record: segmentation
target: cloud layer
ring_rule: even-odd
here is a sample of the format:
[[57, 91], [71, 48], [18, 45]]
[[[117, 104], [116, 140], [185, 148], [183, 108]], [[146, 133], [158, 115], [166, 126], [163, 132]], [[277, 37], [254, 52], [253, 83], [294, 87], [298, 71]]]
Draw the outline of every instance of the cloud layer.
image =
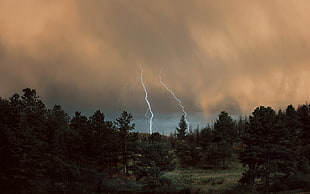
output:
[[227, 1], [186, 0], [164, 1], [147, 1], [141, 0], [125, 1], [119, 0], [107, 1], [95, 0], [90, 2], [82, 0], [47, 1], [31, 0], [26, 1], [2, 0], [0, 4], [0, 95], [6, 97], [26, 87], [36, 88], [45, 102], [63, 104], [77, 108], [98, 107], [109, 109], [145, 110], [144, 93], [139, 81], [140, 66], [144, 67], [144, 78], [150, 93], [149, 96], [155, 112], [173, 112], [180, 111], [178, 106], [167, 91], [160, 85], [158, 77], [161, 67], [163, 80], [182, 100], [188, 111], [203, 111], [206, 115], [215, 114], [224, 109], [233, 114], [247, 114], [259, 105], [267, 105], [279, 108], [289, 104], [300, 104], [309, 100], [310, 92], [308, 84], [310, 80], [310, 13], [310, 2], [306, 0], [292, 1], [249, 1], [245, 0]]

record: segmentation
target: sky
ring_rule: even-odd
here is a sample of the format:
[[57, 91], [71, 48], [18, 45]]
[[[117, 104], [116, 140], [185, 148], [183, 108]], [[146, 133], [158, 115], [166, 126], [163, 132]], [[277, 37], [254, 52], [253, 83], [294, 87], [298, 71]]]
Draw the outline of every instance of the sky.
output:
[[213, 120], [219, 112], [224, 110], [233, 115], [249, 115], [258, 105], [270, 106], [275, 109], [284, 108], [290, 104], [297, 105], [309, 102], [310, 60], [310, 1], [306, 0], [232, 0], [122, 0], [29, 0], [25, 1], [13, 0], [0, 0], [0, 96], [7, 98], [15, 93], [21, 93], [22, 89], [27, 87], [36, 89], [41, 100], [51, 107], [55, 104], [60, 104], [67, 112], [72, 113], [77, 110], [88, 115], [100, 108], [108, 118], [114, 119], [123, 109], [133, 113], [138, 129], [143, 131], [149, 125], [144, 115], [147, 108], [144, 98], [144, 91], [140, 82], [140, 67], [144, 70], [144, 79], [155, 116], [154, 123], [160, 131], [166, 128], [172, 129], [176, 127], [182, 112], [178, 104], [159, 82], [159, 74], [162, 70], [162, 78], [166, 85], [181, 99], [194, 127]]

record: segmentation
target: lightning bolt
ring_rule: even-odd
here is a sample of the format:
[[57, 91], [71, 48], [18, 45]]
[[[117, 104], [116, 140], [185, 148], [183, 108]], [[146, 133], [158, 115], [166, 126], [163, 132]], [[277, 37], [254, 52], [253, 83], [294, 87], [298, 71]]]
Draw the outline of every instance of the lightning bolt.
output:
[[187, 131], [189, 134], [189, 128], [190, 124], [188, 120], [187, 119], [187, 112], [185, 111], [185, 107], [183, 106], [181, 101], [175, 94], [162, 80], [161, 73], [162, 75], [162, 68], [159, 75], [160, 82], [162, 86], [163, 85], [168, 92], [170, 92], [170, 93], [176, 101], [177, 101], [183, 112], [186, 124], [187, 124]]
[[151, 135], [152, 133], [153, 119], [154, 115], [152, 111], [150, 103], [148, 99], [148, 93], [144, 84], [143, 75], [143, 70], [140, 66], [141, 70], [141, 76], [140, 74], [141, 83], [143, 87], [145, 94], [145, 100], [148, 106], [148, 111], [150, 112], [151, 116], [149, 119], [149, 130]]
[[[144, 116], [148, 119], [150, 119], [149, 115], [147, 114], [150, 112], [148, 107], [147, 109]], [[156, 129], [158, 131], [160, 131], [158, 127], [156, 127], [156, 126], [153, 122], [152, 127], [152, 129]], [[155, 130], [153, 130], [153, 131], [154, 131]]]

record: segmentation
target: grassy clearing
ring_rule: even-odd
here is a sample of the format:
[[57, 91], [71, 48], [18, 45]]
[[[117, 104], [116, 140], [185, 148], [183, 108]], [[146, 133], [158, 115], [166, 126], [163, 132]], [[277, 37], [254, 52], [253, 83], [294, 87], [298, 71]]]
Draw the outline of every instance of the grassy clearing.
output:
[[214, 170], [190, 169], [181, 169], [166, 173], [162, 176], [172, 181], [171, 182], [179, 189], [189, 188], [193, 191], [209, 192], [212, 191], [221, 191], [230, 189], [238, 185], [238, 181], [241, 177], [244, 170], [243, 168], [235, 168], [237, 169]]

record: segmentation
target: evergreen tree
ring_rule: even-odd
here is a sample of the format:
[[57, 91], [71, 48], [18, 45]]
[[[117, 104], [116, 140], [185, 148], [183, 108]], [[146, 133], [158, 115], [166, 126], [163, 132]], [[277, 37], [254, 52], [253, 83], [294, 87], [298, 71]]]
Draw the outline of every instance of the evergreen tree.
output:
[[119, 141], [119, 134], [114, 125], [112, 121], [108, 121], [106, 122], [105, 123], [105, 129], [104, 133], [101, 137], [102, 150], [102, 157], [105, 169], [108, 169], [110, 177], [112, 177], [113, 172], [118, 170], [117, 163], [118, 165], [120, 148], [118, 143]]
[[119, 139], [119, 135], [113, 123], [113, 122], [104, 120], [105, 116], [102, 112], [98, 110], [94, 114], [90, 119], [90, 127], [94, 135], [93, 139], [94, 145], [94, 155], [98, 163], [100, 171], [108, 171], [111, 178], [112, 177], [113, 169], [113, 165], [115, 168], [116, 171], [117, 169], [117, 165], [119, 154], [119, 144], [118, 146]]
[[123, 111], [121, 115], [122, 116], [117, 119], [116, 120], [116, 126], [118, 127], [119, 133], [119, 143], [121, 152], [123, 168], [123, 173], [129, 174], [128, 158], [130, 157], [130, 150], [127, 148], [129, 148], [130, 140], [130, 136], [129, 132], [134, 129], [135, 125], [136, 124], [131, 124], [132, 119], [133, 121], [133, 116], [129, 113], [125, 111]]
[[76, 132], [79, 140], [81, 141], [78, 143], [79, 147], [79, 151], [77, 153], [79, 154], [78, 159], [80, 164], [83, 165], [87, 165], [88, 163], [89, 158], [87, 157], [89, 153], [89, 148], [92, 141], [91, 138], [91, 132], [90, 128], [88, 124], [88, 120], [86, 116], [82, 116], [81, 113], [82, 112], [75, 112], [75, 114], [71, 120], [70, 123], [70, 129]]
[[99, 110], [98, 110], [90, 117], [89, 121], [90, 133], [91, 133], [90, 138], [90, 142], [88, 142], [89, 146], [88, 152], [89, 156], [93, 161], [94, 162], [98, 164], [103, 168], [103, 156], [102, 154], [104, 150], [103, 149], [103, 141], [102, 143], [105, 133], [105, 115]]
[[[192, 134], [191, 135], [186, 133], [187, 126], [184, 115], [182, 115], [180, 119], [179, 125], [180, 126], [176, 128], [177, 132], [176, 134], [177, 138], [176, 143], [176, 156], [179, 158], [181, 167], [192, 166], [196, 165], [196, 162], [197, 164], [199, 158], [199, 154], [195, 143]], [[189, 140], [193, 140], [191, 143]]]
[[208, 150], [207, 150], [210, 161], [217, 163], [218, 161], [222, 161], [222, 167], [226, 169], [226, 161], [231, 159], [232, 157], [232, 151], [233, 151], [232, 147], [233, 143], [237, 141], [237, 135], [235, 125], [232, 119], [227, 112], [223, 111], [219, 114], [219, 115], [214, 125], [214, 129], [212, 133], [212, 142]]
[[234, 121], [232, 119], [227, 112], [223, 111], [218, 115], [218, 118], [214, 124], [214, 129], [213, 134], [214, 140], [215, 142], [219, 142], [224, 141], [232, 145], [236, 140], [237, 136], [235, 125]]
[[280, 181], [285, 177], [289, 176], [294, 170], [294, 164], [292, 156], [292, 151], [287, 144], [288, 141], [286, 128], [281, 125], [281, 122], [273, 109], [269, 107], [266, 108], [262, 106], [255, 109], [252, 116], [250, 116], [249, 125], [242, 139], [245, 147], [240, 156], [240, 159], [243, 164], [248, 166], [248, 170], [244, 173], [240, 182], [252, 185], [267, 192], [270, 188], [270, 185]]
[[189, 160], [188, 150], [186, 146], [187, 146], [186, 139], [185, 141], [186, 136], [186, 132], [187, 126], [186, 124], [184, 115], [182, 115], [180, 119], [179, 125], [180, 126], [176, 128], [176, 135], [177, 139], [176, 144], [176, 156], [179, 158], [181, 166], [184, 167], [186, 166], [187, 160]]
[[70, 118], [62, 109], [60, 105], [56, 105], [49, 111], [48, 118], [48, 124], [50, 131], [50, 154], [51, 154], [49, 171], [48, 172], [50, 178], [51, 192], [62, 192], [74, 191], [77, 183], [77, 179], [80, 175], [79, 161], [80, 157], [79, 150], [80, 152], [80, 143], [81, 139], [77, 131], [72, 130], [69, 126], [69, 122]]
[[186, 130], [188, 126], [187, 126], [184, 115], [182, 115], [179, 123], [179, 127], [176, 128], [177, 132], [177, 139], [180, 140], [184, 140], [186, 136]]
[[8, 184], [12, 188], [25, 191], [28, 190], [33, 190], [41, 187], [42, 180], [45, 175], [47, 163], [47, 155], [48, 145], [46, 142], [46, 110], [45, 106], [36, 94], [36, 91], [28, 88], [23, 90], [23, 94], [21, 98], [18, 94], [14, 94], [8, 101], [1, 105], [8, 109], [4, 109], [6, 115], [1, 122], [3, 127], [1, 130], [2, 132], [2, 138], [6, 144], [3, 151], [7, 156], [6, 160], [10, 163], [6, 164], [7, 169], [5, 170], [8, 175]]
[[142, 184], [144, 189], [149, 192], [152, 191], [165, 191], [163, 179], [161, 177], [162, 174], [167, 171], [173, 170], [173, 166], [172, 162], [173, 158], [169, 151], [168, 140], [162, 139], [160, 133], [153, 133], [148, 140], [141, 141], [138, 146], [137, 151], [138, 156], [139, 156], [136, 160], [135, 169], [134, 171], [137, 181]]

